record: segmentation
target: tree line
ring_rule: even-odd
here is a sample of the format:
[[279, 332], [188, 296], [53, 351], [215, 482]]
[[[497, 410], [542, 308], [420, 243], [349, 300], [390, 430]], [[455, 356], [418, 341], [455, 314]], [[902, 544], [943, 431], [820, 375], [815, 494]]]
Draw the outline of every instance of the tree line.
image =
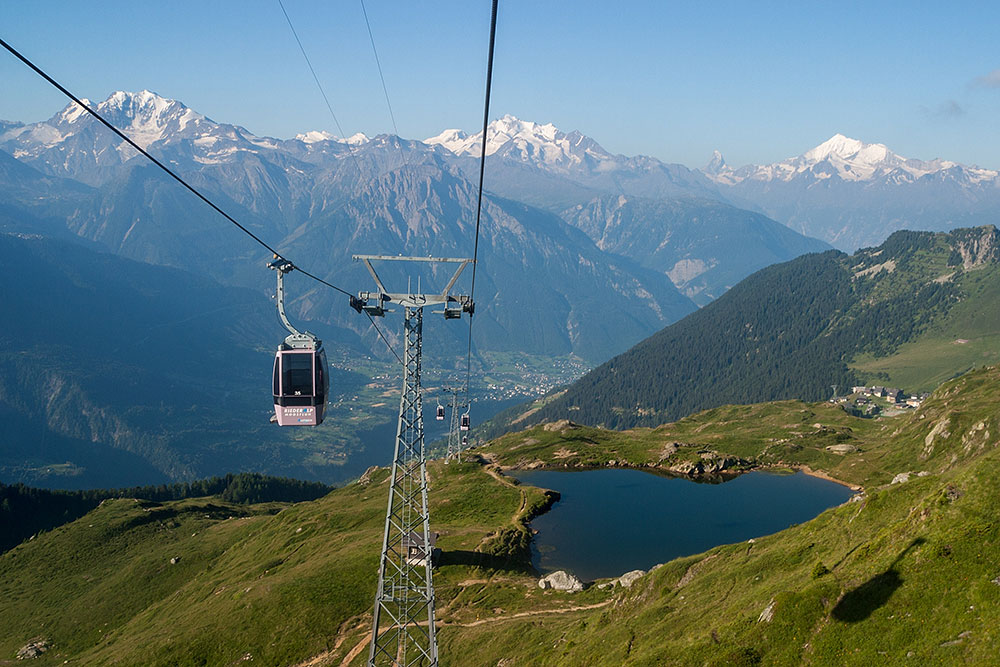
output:
[[20, 483], [11, 485], [0, 483], [0, 553], [7, 550], [41, 531], [48, 530], [77, 519], [95, 508], [104, 500], [114, 498], [134, 498], [158, 502], [178, 500], [195, 497], [215, 496], [224, 501], [237, 504], [247, 504], [267, 502], [297, 502], [314, 500], [328, 493], [334, 488], [323, 483], [262, 475], [258, 473], [233, 473], [196, 481], [112, 489], [72, 490], [53, 490], [30, 487]]

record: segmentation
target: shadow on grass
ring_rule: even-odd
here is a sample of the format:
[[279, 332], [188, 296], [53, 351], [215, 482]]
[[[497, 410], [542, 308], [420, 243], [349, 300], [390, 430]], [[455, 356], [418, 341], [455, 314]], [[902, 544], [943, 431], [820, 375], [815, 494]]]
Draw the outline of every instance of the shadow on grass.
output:
[[873, 577], [856, 588], [846, 593], [835, 606], [831, 613], [834, 618], [843, 622], [854, 623], [865, 620], [876, 610], [886, 604], [893, 594], [903, 584], [903, 580], [896, 568], [903, 558], [910, 550], [927, 542], [922, 538], [916, 538], [900, 553], [887, 570]]
[[440, 566], [457, 565], [502, 571], [521, 574], [533, 574], [534, 571], [530, 564], [519, 560], [475, 551], [461, 550], [442, 551], [438, 557], [437, 564]]

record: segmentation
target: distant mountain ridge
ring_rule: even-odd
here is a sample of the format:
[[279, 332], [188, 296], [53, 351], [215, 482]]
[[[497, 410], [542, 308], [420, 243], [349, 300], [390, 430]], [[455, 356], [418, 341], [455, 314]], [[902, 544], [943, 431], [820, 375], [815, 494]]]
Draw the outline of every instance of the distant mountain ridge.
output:
[[944, 380], [975, 366], [1000, 360], [1000, 318], [992, 314], [1000, 285], [1000, 234], [994, 226], [940, 233], [896, 232], [881, 246], [849, 256], [836, 251], [810, 255], [763, 269], [745, 280], [717, 300], [597, 368], [534, 411], [510, 410], [500, 421], [516, 422], [517, 427], [560, 419], [610, 427], [655, 426], [702, 409], [724, 405], [793, 398], [816, 401], [830, 396], [833, 384], [845, 388], [879, 376], [879, 359], [889, 373], [903, 373], [914, 382], [926, 383], [936, 376]]
[[863, 246], [880, 244], [892, 231], [900, 229], [942, 231], [959, 226], [991, 223], [1000, 213], [1000, 172], [940, 159], [927, 161], [899, 156], [883, 144], [864, 142], [835, 133], [830, 139], [798, 156], [768, 165], [750, 165], [736, 169], [729, 166], [717, 150], [703, 172], [735, 201], [759, 207], [766, 214], [805, 234], [823, 239], [844, 250], [851, 251]]
[[[486, 152], [489, 157], [489, 188], [513, 199], [523, 200], [559, 214], [564, 220], [584, 231], [600, 248], [632, 259], [644, 266], [665, 273], [680, 290], [700, 304], [707, 303], [747, 275], [771, 263], [829, 248], [827, 244], [792, 232], [764, 216], [733, 207], [718, 186], [698, 172], [646, 156], [612, 155], [593, 139], [577, 131], [563, 132], [551, 123], [539, 124], [506, 115], [488, 125]], [[455, 164], [470, 177], [477, 173], [483, 133], [469, 134], [453, 128], [424, 141], [444, 148], [454, 155]]]
[[[805, 235], [819, 238], [847, 251], [881, 242], [893, 231], [904, 228], [940, 231], [956, 227], [989, 223], [1000, 211], [1000, 177], [996, 171], [939, 159], [927, 161], [902, 157], [880, 143], [867, 143], [838, 134], [801, 155], [769, 165], [728, 166], [719, 151], [702, 171], [640, 155], [631, 157], [611, 154], [593, 139], [577, 131], [563, 132], [552, 123], [540, 124], [506, 115], [488, 125], [487, 152], [491, 159], [488, 187], [493, 193], [557, 212], [612, 194], [655, 199], [694, 196], [757, 210]], [[273, 182], [251, 195], [279, 198], [282, 187], [314, 189], [308, 184], [319, 172], [337, 183], [322, 186], [323, 199], [294, 193], [293, 202], [280, 202], [278, 219], [290, 219], [294, 211], [329, 206], [329, 195], [355, 184], [368, 168], [391, 168], [392, 156], [361, 159], [358, 150], [365, 147], [398, 151], [395, 159], [408, 164], [431, 148], [445, 162], [475, 180], [482, 136], [451, 128], [421, 143], [359, 133], [345, 140], [315, 129], [287, 140], [256, 137], [240, 126], [217, 123], [177, 102], [146, 91], [131, 94], [119, 90], [97, 106], [143, 145], [167, 152], [177, 166], [189, 169], [217, 165], [233, 165], [242, 159], [257, 163], [262, 175], [270, 171], [265, 164], [279, 166], [289, 183]], [[87, 115], [71, 106], [41, 124], [0, 122], [0, 148], [47, 173], [97, 185], [107, 182], [116, 169], [134, 158], [134, 150], [121, 147]], [[364, 161], [356, 176], [330, 174], [330, 160]], [[256, 204], [250, 208], [266, 213]]]
[[684, 294], [703, 306], [718, 297], [745, 277], [768, 265], [807, 253], [828, 250], [830, 246], [818, 240], [803, 236], [762, 215], [715, 201], [691, 197], [678, 197], [665, 200], [609, 195], [563, 211], [563, 218], [586, 233], [603, 250], [632, 258], [645, 267], [665, 273]]
[[[498, 192], [542, 206], [570, 208], [609, 194], [659, 199], [689, 196], [707, 198], [760, 212], [803, 234], [826, 241], [845, 251], [878, 244], [898, 229], [943, 231], [960, 226], [990, 224], [1000, 211], [1000, 172], [962, 164], [947, 159], [921, 160], [900, 156], [881, 143], [866, 143], [839, 133], [801, 155], [768, 165], [729, 166], [719, 150], [701, 171], [643, 156], [628, 157], [610, 154], [594, 140], [578, 132], [562, 132], [551, 123], [543, 125], [506, 116], [490, 124], [487, 133], [487, 154], [496, 158], [493, 185]], [[466, 171], [481, 151], [482, 133], [471, 134], [452, 129], [424, 141], [449, 149]]]
[[[490, 189], [500, 194], [553, 210], [583, 203], [601, 195], [613, 193], [644, 197], [664, 198], [678, 196], [694, 196], [725, 199], [716, 184], [699, 172], [678, 164], [669, 164], [648, 156], [629, 156], [611, 154], [593, 139], [577, 131], [563, 132], [550, 123], [543, 125], [506, 115], [488, 125], [487, 132], [487, 155], [494, 159], [490, 162]], [[482, 131], [471, 135], [459, 130], [451, 129], [423, 141], [428, 144], [440, 146], [458, 159], [456, 163], [465, 171], [475, 169], [481, 151]]]

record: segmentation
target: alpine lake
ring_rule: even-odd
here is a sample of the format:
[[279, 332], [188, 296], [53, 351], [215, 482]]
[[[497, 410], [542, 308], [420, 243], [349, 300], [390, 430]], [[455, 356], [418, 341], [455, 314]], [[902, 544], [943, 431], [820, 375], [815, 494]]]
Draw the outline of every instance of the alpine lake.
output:
[[635, 569], [645, 570], [678, 557], [699, 553], [718, 545], [739, 542], [766, 535], [809, 520], [829, 508], [846, 502], [854, 493], [846, 486], [800, 473], [750, 472], [721, 483], [695, 482], [685, 478], [667, 477], [630, 469], [601, 469], [582, 471], [533, 470], [513, 473], [521, 483], [560, 492], [562, 498], [546, 513], [532, 520], [532, 565], [543, 574], [559, 570], [569, 571], [584, 581], [617, 576]]

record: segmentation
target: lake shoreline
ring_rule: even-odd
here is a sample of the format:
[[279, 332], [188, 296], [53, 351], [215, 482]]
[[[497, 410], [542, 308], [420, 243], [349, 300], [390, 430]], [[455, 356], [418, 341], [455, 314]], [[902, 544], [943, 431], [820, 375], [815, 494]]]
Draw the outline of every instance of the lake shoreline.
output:
[[853, 484], [836, 478], [821, 470], [814, 470], [808, 466], [804, 465], [788, 466], [800, 471], [807, 475], [842, 485], [857, 493], [863, 492], [863, 487], [859, 485]]
[[626, 461], [616, 461], [614, 465], [602, 465], [590, 466], [562, 464], [552, 464], [521, 466], [506, 466], [494, 464], [500, 472], [516, 479], [516, 474], [509, 474], [518, 471], [579, 471], [625, 469], [644, 471], [655, 475], [689, 480], [705, 483], [724, 483], [749, 472], [775, 472], [781, 470], [796, 470], [812, 477], [832, 482], [846, 487], [857, 493], [863, 492], [863, 487], [834, 477], [825, 471], [813, 469], [807, 465], [795, 464], [754, 465], [736, 470], [727, 470], [709, 473], [686, 473], [658, 465], [645, 465], [633, 464]]

